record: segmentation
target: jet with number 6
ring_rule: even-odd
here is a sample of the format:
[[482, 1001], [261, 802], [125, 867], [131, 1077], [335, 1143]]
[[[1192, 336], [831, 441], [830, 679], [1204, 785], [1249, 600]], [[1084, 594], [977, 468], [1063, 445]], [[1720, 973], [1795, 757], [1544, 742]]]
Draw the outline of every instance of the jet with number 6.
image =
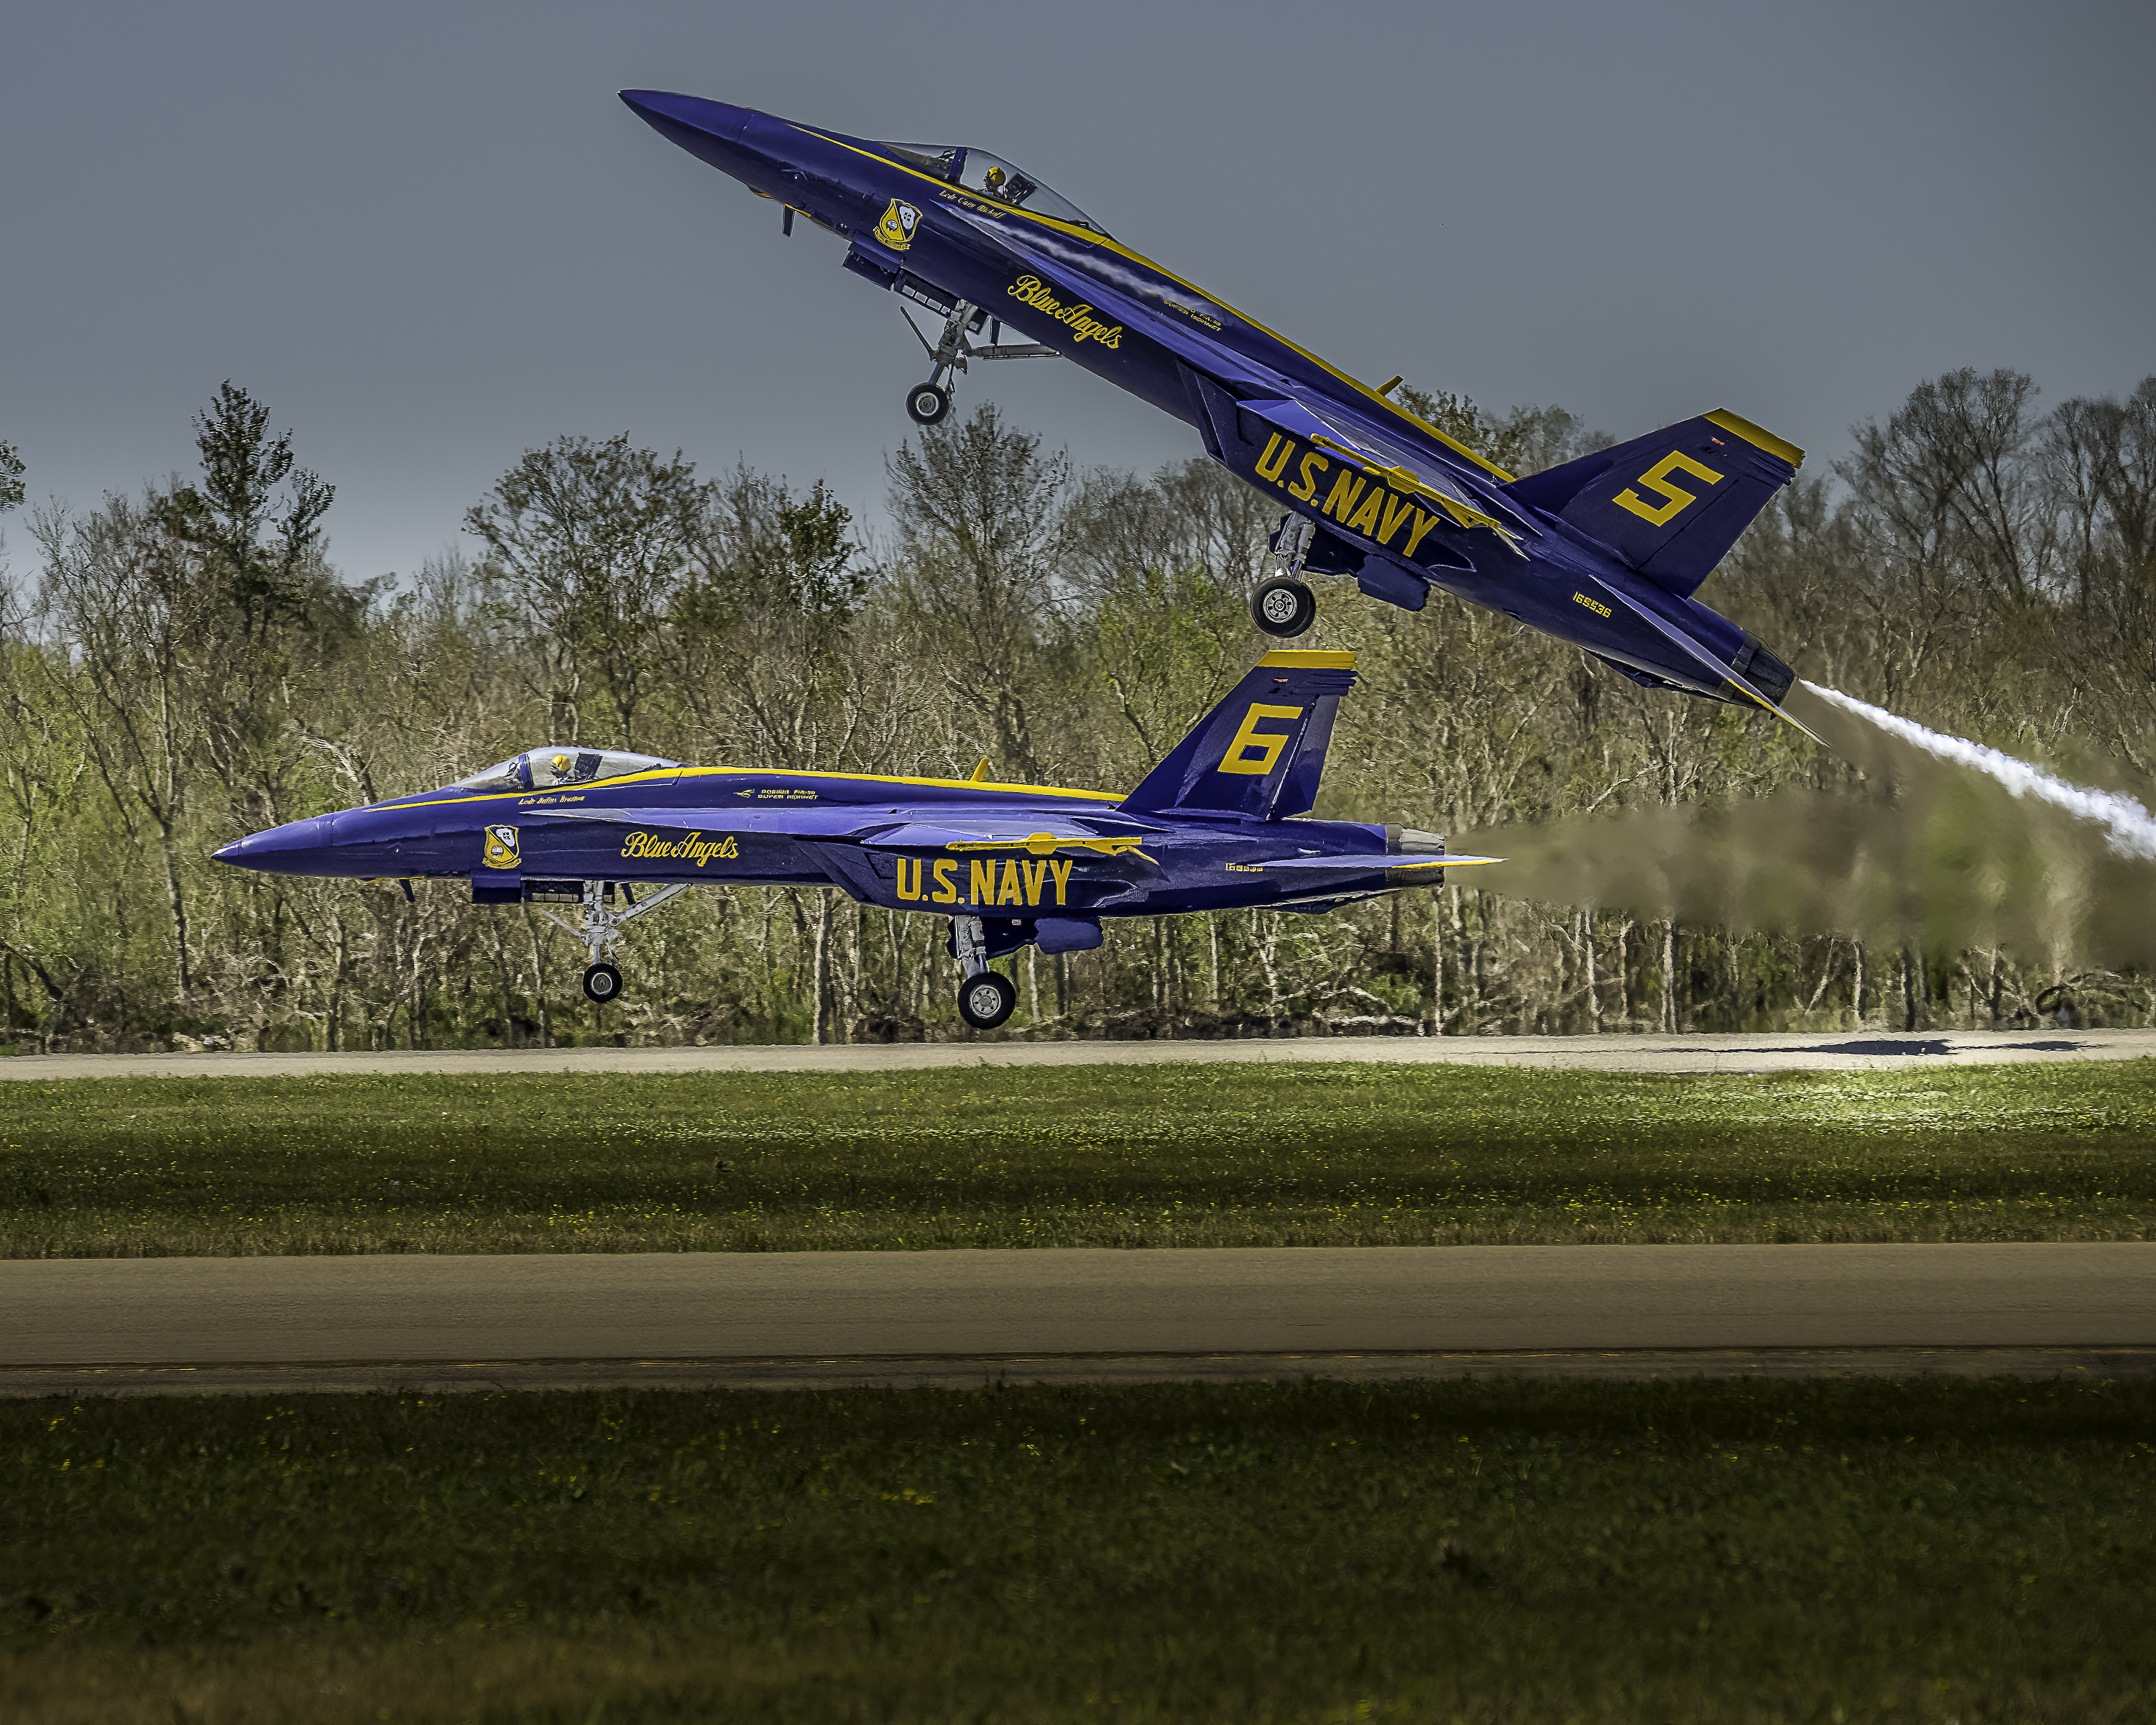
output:
[[963, 968], [959, 1012], [976, 1029], [999, 1026], [1016, 1004], [1016, 988], [990, 962], [1028, 945], [1060, 953], [1101, 946], [1102, 919], [1261, 906], [1317, 913], [1401, 889], [1441, 886], [1444, 869], [1496, 860], [1446, 855], [1440, 837], [1389, 825], [1310, 819], [1339, 701], [1355, 684], [1353, 654], [1286, 650], [1271, 653], [1128, 795], [988, 782], [986, 761], [966, 780], [690, 766], [650, 757], [565, 747], [533, 749], [442, 789], [291, 823], [223, 846], [215, 860], [273, 874], [388, 879], [468, 881], [475, 902], [578, 906], [576, 922], [542, 910], [589, 949], [584, 991], [602, 1004], [619, 997], [623, 974], [609, 957], [625, 925], [696, 885], [836, 887], [860, 902], [949, 918], [948, 948]]
[[908, 413], [926, 425], [946, 415], [956, 377], [975, 361], [1065, 357], [1192, 425], [1209, 455], [1283, 506], [1271, 546], [1281, 572], [1253, 595], [1257, 625], [1279, 638], [1302, 634], [1317, 614], [1308, 574], [1353, 578], [1364, 593], [1414, 611], [1438, 588], [1574, 644], [1639, 684], [1782, 711], [1794, 673], [1750, 634], [1691, 597], [1748, 524], [1795, 472], [1804, 452], [1731, 412], [1716, 410], [1530, 476], [1512, 476], [1389, 398], [1401, 380], [1368, 388], [1117, 241], [1087, 214], [1012, 164], [978, 148], [873, 141], [692, 96], [630, 90], [621, 99], [665, 137], [782, 206], [788, 234], [798, 213], [845, 242], [845, 268], [942, 317], [941, 336], [927, 348], [931, 373], [907, 393]]

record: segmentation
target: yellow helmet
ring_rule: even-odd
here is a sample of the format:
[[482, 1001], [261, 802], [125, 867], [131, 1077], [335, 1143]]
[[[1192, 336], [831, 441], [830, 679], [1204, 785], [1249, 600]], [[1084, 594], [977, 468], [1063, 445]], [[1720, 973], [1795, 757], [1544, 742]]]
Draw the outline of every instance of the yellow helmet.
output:
[[985, 172], [984, 182], [988, 189], [993, 190], [1000, 187], [1004, 182], [1005, 177], [1004, 170], [999, 167], [992, 166]]

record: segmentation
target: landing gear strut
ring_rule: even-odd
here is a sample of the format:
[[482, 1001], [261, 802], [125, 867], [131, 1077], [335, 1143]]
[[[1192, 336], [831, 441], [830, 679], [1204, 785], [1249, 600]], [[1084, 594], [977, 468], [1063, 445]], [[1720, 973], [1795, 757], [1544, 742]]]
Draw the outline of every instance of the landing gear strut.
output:
[[954, 948], [966, 978], [960, 988], [958, 1003], [961, 1016], [968, 1025], [978, 1029], [993, 1029], [1005, 1022], [1014, 1009], [1018, 999], [1015, 985], [988, 968], [981, 920], [972, 916], [952, 918]]
[[1252, 619], [1260, 630], [1276, 638], [1291, 638], [1306, 633], [1315, 621], [1317, 603], [1310, 588], [1299, 578], [1316, 532], [1312, 522], [1291, 512], [1283, 516], [1270, 537], [1270, 548], [1281, 567], [1281, 575], [1261, 584], [1252, 595]]
[[989, 319], [990, 342], [977, 347], [968, 338], [968, 331], [978, 328], [983, 315], [974, 304], [961, 300], [947, 312], [941, 339], [932, 347], [907, 313], [907, 322], [932, 359], [932, 369], [928, 379], [908, 390], [906, 411], [916, 424], [926, 426], [940, 423], [950, 410], [955, 375], [968, 369], [968, 361], [1060, 357], [1056, 349], [1040, 344], [1001, 344], [1001, 320]]
[[608, 907], [614, 883], [587, 880], [583, 883], [581, 927], [542, 908], [542, 914], [587, 947], [590, 962], [582, 978], [584, 993], [595, 1003], [605, 1004], [619, 998], [623, 984], [620, 969], [608, 959], [608, 951], [619, 942], [623, 926], [688, 891], [688, 882], [663, 886], [638, 902], [626, 882], [619, 889], [627, 907], [619, 912]]

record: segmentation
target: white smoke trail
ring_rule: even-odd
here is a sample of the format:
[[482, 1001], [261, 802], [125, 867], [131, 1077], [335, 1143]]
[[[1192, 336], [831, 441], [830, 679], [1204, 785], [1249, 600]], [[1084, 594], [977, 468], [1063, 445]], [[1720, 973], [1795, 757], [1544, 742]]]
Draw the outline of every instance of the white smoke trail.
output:
[[1807, 680], [1803, 686], [1815, 695], [1939, 758], [1974, 768], [1994, 778], [2015, 796], [2032, 796], [2106, 828], [2111, 849], [2118, 855], [2156, 861], [2156, 818], [2138, 801], [2121, 794], [2071, 785], [1994, 748], [1938, 733], [1861, 701]]

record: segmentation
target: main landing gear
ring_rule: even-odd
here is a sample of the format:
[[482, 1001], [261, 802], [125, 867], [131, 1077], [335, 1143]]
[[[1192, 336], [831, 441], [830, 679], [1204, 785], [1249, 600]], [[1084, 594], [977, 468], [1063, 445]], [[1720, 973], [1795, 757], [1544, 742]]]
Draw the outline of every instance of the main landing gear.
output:
[[1311, 588], [1299, 578], [1315, 534], [1314, 524], [1296, 513], [1284, 515], [1270, 537], [1270, 548], [1281, 566], [1281, 574], [1263, 583], [1253, 593], [1251, 607], [1253, 620], [1262, 632], [1279, 639], [1303, 635], [1314, 624], [1317, 602]]
[[906, 319], [932, 362], [929, 378], [908, 391], [906, 412], [915, 423], [926, 427], [940, 423], [949, 413], [955, 375], [968, 369], [968, 361], [1061, 357], [1055, 348], [1039, 344], [1000, 344], [1001, 320], [988, 318], [991, 340], [987, 346], [974, 346], [968, 334], [980, 328], [985, 315], [972, 303], [960, 300], [947, 312], [941, 339], [932, 347], [908, 313]]
[[1267, 581], [1256, 590], [1252, 599], [1252, 616], [1259, 629], [1276, 638], [1293, 638], [1306, 633], [1315, 621], [1317, 603], [1312, 590], [1301, 580], [1283, 577]]
[[1003, 1024], [1014, 1010], [1018, 997], [1014, 983], [989, 968], [981, 920], [973, 916], [957, 916], [952, 919], [954, 948], [966, 978], [959, 990], [958, 1009], [966, 1024], [978, 1029], [992, 1029]]
[[626, 882], [619, 888], [627, 907], [617, 912], [610, 907], [615, 883], [587, 880], [583, 883], [581, 927], [542, 908], [541, 913], [586, 946], [591, 960], [582, 978], [586, 996], [596, 1004], [605, 1004], [619, 998], [624, 983], [620, 969], [608, 959], [608, 951], [619, 942], [623, 927], [688, 890], [688, 882], [663, 886], [638, 902]]

